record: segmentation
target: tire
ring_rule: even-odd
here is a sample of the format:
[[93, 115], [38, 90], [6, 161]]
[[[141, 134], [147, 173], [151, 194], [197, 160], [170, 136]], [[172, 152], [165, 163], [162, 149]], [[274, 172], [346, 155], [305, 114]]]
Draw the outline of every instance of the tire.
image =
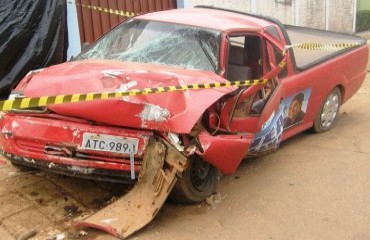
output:
[[336, 87], [328, 94], [323, 102], [317, 115], [314, 122], [313, 129], [314, 132], [319, 133], [325, 132], [329, 130], [333, 127], [336, 120], [338, 116], [339, 111], [342, 100], [341, 97], [341, 93], [340, 88]]
[[170, 196], [170, 200], [177, 203], [189, 204], [202, 202], [209, 196], [215, 192], [216, 186], [220, 176], [219, 170], [202, 159], [198, 156], [194, 156], [193, 158], [189, 159], [189, 166], [183, 173], [181, 179], [180, 177], [172, 190]]

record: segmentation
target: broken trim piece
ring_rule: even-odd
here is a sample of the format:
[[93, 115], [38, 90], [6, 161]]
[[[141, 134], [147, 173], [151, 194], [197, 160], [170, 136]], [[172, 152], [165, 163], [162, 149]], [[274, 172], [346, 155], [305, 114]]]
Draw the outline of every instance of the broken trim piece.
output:
[[143, 165], [140, 172], [138, 182], [131, 191], [120, 199], [84, 220], [76, 225], [80, 227], [89, 227], [96, 228], [122, 239], [126, 238], [149, 223], [157, 214], [167, 198], [177, 180], [177, 176], [183, 172], [187, 164], [187, 159], [173, 147], [167, 143], [152, 138], [149, 143], [146, 153], [143, 160]]

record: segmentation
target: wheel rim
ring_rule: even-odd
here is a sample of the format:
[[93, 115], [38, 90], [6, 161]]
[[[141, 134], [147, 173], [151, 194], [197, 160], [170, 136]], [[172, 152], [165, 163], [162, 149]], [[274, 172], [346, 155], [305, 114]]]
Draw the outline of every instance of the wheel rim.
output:
[[202, 192], [208, 189], [209, 185], [210, 177], [212, 173], [212, 167], [208, 162], [198, 159], [194, 159], [190, 167], [190, 177], [192, 184], [194, 188], [201, 192]]
[[322, 110], [321, 117], [321, 123], [322, 127], [327, 128], [329, 128], [333, 123], [337, 116], [337, 115], [339, 108], [339, 97], [337, 94], [333, 93], [326, 99], [326, 100]]

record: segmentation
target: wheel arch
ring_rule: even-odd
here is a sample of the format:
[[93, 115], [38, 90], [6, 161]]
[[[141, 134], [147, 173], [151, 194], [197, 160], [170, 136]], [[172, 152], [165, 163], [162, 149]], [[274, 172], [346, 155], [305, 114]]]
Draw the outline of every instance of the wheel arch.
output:
[[345, 88], [343, 84], [340, 84], [336, 85], [333, 89], [337, 87], [340, 91], [341, 93], [341, 106], [344, 102], [344, 98], [346, 93]]

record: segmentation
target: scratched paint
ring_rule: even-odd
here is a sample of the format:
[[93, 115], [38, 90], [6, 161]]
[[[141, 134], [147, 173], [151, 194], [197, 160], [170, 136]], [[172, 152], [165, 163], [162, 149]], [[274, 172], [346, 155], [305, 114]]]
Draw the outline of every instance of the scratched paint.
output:
[[95, 168], [83, 167], [75, 166], [71, 166], [67, 168], [71, 171], [73, 171], [85, 174], [92, 174], [94, 172]]
[[51, 162], [48, 164], [48, 168], [52, 168], [56, 166], [57, 166], [57, 165]]
[[162, 108], [159, 106], [151, 104], [145, 104], [143, 109], [139, 116], [142, 122], [142, 125], [145, 126], [147, 121], [162, 122], [167, 120], [170, 116], [170, 112], [166, 109]]

